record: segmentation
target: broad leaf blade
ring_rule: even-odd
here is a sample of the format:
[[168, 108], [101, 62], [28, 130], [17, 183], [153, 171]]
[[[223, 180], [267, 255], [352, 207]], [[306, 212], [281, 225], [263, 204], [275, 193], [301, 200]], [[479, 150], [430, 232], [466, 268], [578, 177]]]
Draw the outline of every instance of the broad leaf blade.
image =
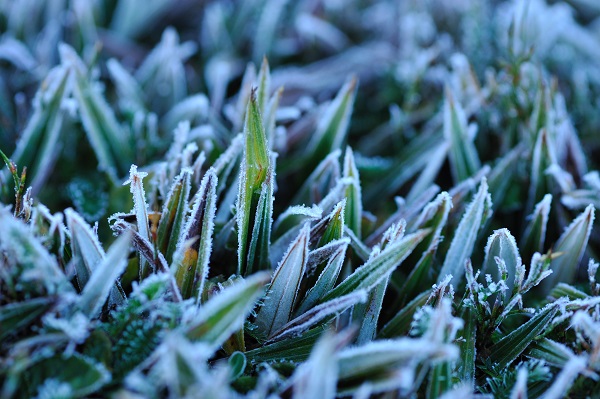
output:
[[550, 269], [554, 272], [542, 283], [542, 288], [547, 292], [555, 285], [559, 282], [569, 283], [573, 282], [581, 260], [586, 249], [593, 225], [595, 209], [591, 203], [567, 228], [559, 238], [554, 247], [553, 252], [562, 254], [551, 261]]
[[201, 307], [197, 317], [185, 327], [186, 336], [191, 340], [205, 342], [212, 348], [217, 348], [234, 332], [242, 327], [246, 318], [254, 306], [257, 299], [262, 295], [264, 286], [268, 279], [268, 275], [264, 273], [258, 273], [227, 288], [212, 298]]
[[347, 239], [336, 243], [336, 242], [329, 243], [330, 246], [335, 246], [333, 253], [329, 256], [326, 264], [316, 282], [308, 291], [304, 299], [295, 314], [299, 315], [305, 312], [316, 304], [320, 302], [323, 297], [334, 287], [339, 275], [345, 260], [345, 256], [348, 245]]
[[269, 289], [267, 297], [257, 314], [256, 324], [259, 332], [268, 337], [285, 325], [289, 320], [293, 311], [301, 281], [305, 271], [308, 258], [308, 247], [310, 230], [308, 224], [303, 227], [298, 236], [291, 244], [279, 265], [275, 271]]
[[67, 223], [71, 236], [71, 248], [73, 257], [78, 259], [75, 264], [77, 281], [79, 285], [79, 289], [83, 290], [88, 281], [93, 270], [97, 267], [104, 257], [105, 253], [99, 241], [97, 236], [79, 214], [68, 207], [65, 211]]
[[482, 273], [486, 272], [491, 273], [492, 271], [499, 270], [496, 263], [496, 258], [501, 259], [506, 267], [507, 276], [497, 276], [498, 279], [504, 280], [508, 287], [508, 293], [512, 292], [514, 284], [514, 278], [517, 272], [517, 269], [521, 267], [522, 263], [518, 248], [515, 239], [508, 229], [500, 229], [495, 231], [489, 238], [484, 251], [485, 255], [484, 261], [482, 269]]
[[338, 367], [335, 355], [337, 348], [335, 336], [331, 333], [325, 333], [315, 345], [307, 361], [296, 369], [292, 377], [293, 385], [294, 398], [298, 399], [307, 398], [316, 398], [331, 399], [335, 398], [338, 373]]
[[253, 350], [246, 352], [247, 358], [253, 362], [270, 362], [285, 361], [302, 362], [308, 358], [317, 340], [324, 330], [322, 327], [316, 327], [297, 337], [294, 337], [268, 344]]
[[386, 278], [412, 251], [429, 233], [429, 230], [422, 230], [406, 236], [395, 242], [388, 244], [382, 252], [370, 259], [363, 265], [357, 269], [341, 283], [324, 297], [323, 301], [329, 300], [349, 293], [356, 290], [363, 289], [369, 291]]
[[367, 299], [367, 293], [363, 290], [358, 290], [344, 296], [336, 298], [316, 306], [288, 323], [279, 330], [275, 332], [269, 342], [278, 341], [287, 337], [300, 335], [312, 327], [333, 315], [338, 314], [351, 307], [359, 303], [364, 303]]

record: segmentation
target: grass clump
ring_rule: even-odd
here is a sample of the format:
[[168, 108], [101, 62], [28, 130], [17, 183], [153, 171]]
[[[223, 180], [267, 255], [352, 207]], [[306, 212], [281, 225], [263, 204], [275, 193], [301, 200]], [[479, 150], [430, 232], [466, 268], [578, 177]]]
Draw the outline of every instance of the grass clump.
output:
[[5, 167], [0, 174], [0, 395], [4, 398], [180, 398], [487, 397], [595, 397], [600, 387], [600, 286], [597, 281], [595, 210], [600, 204], [600, 181], [595, 160], [599, 150], [600, 43], [597, 26], [600, 8], [588, 1], [459, 1], [451, 7], [443, 1], [296, 1], [267, 0], [192, 2], [119, 0], [39, 2], [20, 0], [0, 4], [0, 146]]

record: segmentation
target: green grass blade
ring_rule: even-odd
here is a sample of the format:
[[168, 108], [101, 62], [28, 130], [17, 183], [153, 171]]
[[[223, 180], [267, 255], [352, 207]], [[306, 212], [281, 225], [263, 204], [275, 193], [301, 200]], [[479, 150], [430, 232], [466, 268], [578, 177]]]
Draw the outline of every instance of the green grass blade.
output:
[[412, 251], [430, 232], [429, 230], [422, 230], [406, 236], [401, 239], [387, 245], [385, 249], [362, 265], [323, 298], [323, 302], [349, 293], [356, 290], [363, 289], [369, 291], [386, 278]]
[[129, 253], [131, 238], [131, 234], [125, 232], [116, 240], [107, 252], [106, 256], [93, 272], [88, 282], [84, 288], [78, 300], [78, 307], [87, 317], [92, 318], [97, 316], [108, 297], [118, 278], [126, 268]]
[[450, 390], [452, 386], [452, 376], [451, 363], [445, 361], [438, 364], [434, 365], [431, 371], [430, 371], [428, 388], [427, 391], [427, 399], [433, 399], [441, 397], [444, 393]]
[[313, 398], [332, 399], [336, 397], [336, 389], [338, 373], [338, 367], [335, 355], [337, 348], [335, 336], [331, 333], [325, 333], [315, 345], [306, 363], [297, 368], [292, 377], [294, 394], [293, 398], [297, 399], [308, 398]]
[[460, 361], [457, 373], [458, 379], [472, 390], [475, 388], [475, 365], [477, 357], [476, 348], [476, 342], [478, 322], [472, 309], [470, 308], [465, 308], [462, 318], [466, 322], [462, 330], [462, 339], [460, 343]]
[[353, 77], [345, 83], [327, 109], [322, 117], [319, 121], [316, 132], [308, 145], [306, 154], [311, 154], [310, 157], [309, 165], [315, 165], [333, 151], [341, 149], [345, 142], [348, 128], [356, 94], [357, 86], [357, 79]]
[[23, 329], [27, 328], [40, 317], [50, 309], [54, 303], [54, 299], [49, 297], [41, 297], [18, 302], [10, 303], [0, 307], [0, 339], [4, 340], [8, 336], [19, 333]]
[[[237, 213], [238, 243], [238, 274], [247, 274], [268, 264], [268, 257], [256, 260], [254, 254], [256, 247], [252, 248], [252, 240], [257, 245], [258, 235], [270, 235], [271, 221], [264, 218], [271, 218], [272, 208], [272, 200], [273, 172], [269, 152], [269, 148], [262, 123], [259, 107], [255, 93], [253, 93], [248, 103], [244, 128], [244, 150], [240, 176], [238, 196], [236, 207]], [[260, 263], [254, 267], [254, 261]]]
[[336, 149], [323, 158], [297, 191], [291, 202], [293, 204], [318, 204], [332, 189], [341, 176], [340, 164], [339, 160], [341, 153], [341, 149]]
[[556, 306], [550, 305], [538, 312], [535, 316], [515, 330], [504, 337], [490, 348], [490, 358], [502, 369], [506, 367], [522, 353], [548, 326], [558, 311]]
[[431, 289], [428, 289], [420, 294], [405, 306], [384, 326], [378, 334], [378, 338], [392, 338], [406, 335], [410, 330], [413, 316], [417, 309], [425, 305], [431, 293]]
[[299, 336], [286, 339], [269, 344], [263, 346], [245, 353], [247, 358], [253, 363], [268, 362], [276, 362], [285, 361], [302, 362], [308, 358], [316, 342], [325, 329], [322, 327], [316, 327]]
[[[89, 141], [98, 159], [100, 169], [104, 171], [115, 181], [126, 172], [127, 168], [133, 160], [132, 146], [130, 145], [128, 133], [122, 129], [117, 120], [112, 109], [100, 93], [96, 82], [90, 82], [85, 69], [79, 67], [73, 71], [74, 84], [73, 93], [77, 101], [80, 118]], [[83, 64], [73, 49], [64, 44], [60, 49], [61, 59], [66, 62]]]
[[533, 214], [529, 215], [529, 219], [521, 240], [521, 248], [525, 254], [531, 256], [534, 252], [543, 252], [551, 205], [552, 195], [547, 193], [542, 200], [535, 207]]
[[484, 251], [485, 256], [482, 269], [482, 273], [491, 273], [494, 271], [499, 270], [496, 262], [496, 258], [502, 259], [506, 268], [507, 276], [498, 275], [496, 278], [504, 280], [508, 288], [507, 295], [512, 292], [514, 284], [514, 277], [516, 276], [517, 270], [521, 267], [522, 263], [518, 248], [515, 239], [508, 229], [500, 229], [495, 231], [489, 238]]
[[528, 352], [528, 356], [532, 358], [542, 360], [548, 364], [558, 368], [563, 368], [570, 358], [574, 356], [573, 351], [565, 345], [553, 340], [546, 338], [544, 338], [536, 342], [532, 343], [530, 350]]
[[184, 299], [196, 296], [200, 298], [203, 291], [205, 281], [208, 275], [209, 260], [212, 249], [212, 238], [216, 206], [216, 188], [218, 183], [215, 171], [211, 168], [206, 173], [196, 194], [191, 213], [179, 238], [173, 264], [175, 279]]
[[531, 160], [530, 185], [525, 211], [528, 214], [532, 212], [535, 204], [542, 200], [543, 196], [550, 191], [548, 185], [549, 178], [545, 173], [547, 169], [551, 165], [556, 163], [555, 149], [555, 145], [551, 137], [548, 133], [546, 129], [541, 129], [538, 134], [532, 151]]
[[310, 228], [308, 224], [303, 227], [298, 236], [290, 245], [287, 252], [274, 273], [268, 292], [267, 296], [257, 314], [257, 318], [255, 322], [259, 333], [266, 337], [270, 337], [289, 321], [295, 304], [298, 299], [297, 294], [300, 288], [300, 284], [304, 275], [308, 258], [308, 248]]
[[70, 208], [64, 211], [71, 236], [70, 242], [71, 246], [72, 256], [77, 259], [75, 265], [76, 276], [80, 291], [83, 290], [89, 279], [91, 274], [100, 263], [105, 256], [105, 252], [100, 243], [97, 236], [79, 214]]
[[345, 212], [347, 201], [343, 198], [328, 215], [322, 218], [311, 228], [311, 239], [310, 243], [311, 247], [321, 247], [333, 241], [341, 239], [344, 233], [345, 219]]
[[[129, 175], [130, 173], [129, 179], [124, 182], [123, 185], [130, 185], [130, 191], [132, 195], [134, 208], [132, 213], [135, 214], [136, 219], [137, 231], [144, 240], [151, 242], [150, 230], [149, 229], [148, 206], [146, 202], [146, 198], [142, 180], [149, 174], [145, 172], [138, 172], [136, 165], [131, 165]], [[140, 279], [146, 277], [149, 273], [147, 266], [147, 262], [143, 259], [140, 259]]]
[[465, 262], [469, 257], [473, 251], [474, 246], [479, 232], [491, 215], [491, 208], [492, 204], [488, 188], [487, 182], [484, 177], [481, 183], [478, 191], [466, 210], [455, 232], [454, 236], [447, 253], [438, 278], [438, 282], [443, 280], [448, 274], [453, 276], [452, 282], [456, 287], [460, 282], [463, 276]]
[[173, 257], [180, 234], [183, 227], [184, 218], [188, 211], [188, 200], [191, 184], [191, 171], [187, 170], [183, 170], [175, 179], [164, 203], [156, 235], [157, 242], [156, 244], [159, 251], [163, 253], [167, 262], [171, 262]]
[[472, 176], [482, 167], [475, 147], [473, 142], [475, 134], [467, 125], [467, 121], [465, 113], [461, 106], [454, 97], [449, 88], [446, 88], [446, 97], [444, 107], [444, 137], [450, 144], [449, 159], [454, 182], [458, 183]]
[[256, 300], [264, 293], [264, 286], [269, 276], [265, 273], [258, 273], [227, 288], [212, 298], [199, 309], [197, 317], [184, 327], [186, 335], [190, 340], [205, 342], [212, 348], [216, 349], [234, 332], [242, 327], [246, 318], [254, 306]]
[[595, 209], [591, 203], [566, 229], [559, 238], [554, 247], [553, 252], [561, 255], [552, 260], [550, 268], [553, 272], [542, 284], [542, 288], [547, 292], [555, 285], [559, 282], [572, 283], [574, 279], [580, 263], [588, 244], [593, 225]]
[[119, 98], [120, 107], [124, 112], [130, 114], [132, 118], [136, 112], [145, 112], [146, 108], [143, 99], [143, 93], [138, 83], [135, 79], [121, 64], [117, 59], [109, 59], [106, 64], [110, 76], [116, 87]]
[[365, 344], [374, 340], [377, 334], [377, 327], [383, 303], [384, 296], [390, 279], [389, 275], [371, 290], [365, 304], [359, 304], [354, 307], [352, 316], [355, 322], [360, 323], [360, 327], [356, 341], [357, 345]]
[[67, 89], [71, 68], [60, 65], [50, 71], [43, 84], [37, 91], [33, 104], [33, 113], [20, 136], [15, 150], [11, 158], [16, 165], [27, 166], [28, 170], [28, 176], [33, 176], [35, 182], [34, 191], [38, 191], [47, 177], [49, 172], [53, 167], [56, 155], [59, 149], [61, 132], [64, 112], [61, 108]]
[[360, 179], [354, 159], [354, 155], [351, 148], [347, 147], [344, 159], [343, 178], [348, 180], [349, 182], [345, 190], [346, 205], [346, 210], [344, 214], [346, 224], [360, 240], [362, 233], [362, 211], [363, 207], [362, 202]]
[[329, 318], [333, 315], [339, 314], [347, 309], [360, 303], [364, 303], [367, 299], [367, 293], [363, 290], [359, 290], [347, 295], [330, 300], [314, 307], [303, 314], [292, 320], [284, 326], [278, 331], [274, 332], [269, 342], [276, 341], [292, 336], [296, 336]]
[[345, 260], [345, 256], [348, 245], [347, 239], [336, 242], [332, 242], [327, 246], [335, 246], [335, 248], [329, 256], [326, 264], [314, 285], [308, 290], [304, 299], [298, 308], [296, 315], [302, 314], [315, 305], [320, 302], [323, 297], [334, 287], [340, 273]]

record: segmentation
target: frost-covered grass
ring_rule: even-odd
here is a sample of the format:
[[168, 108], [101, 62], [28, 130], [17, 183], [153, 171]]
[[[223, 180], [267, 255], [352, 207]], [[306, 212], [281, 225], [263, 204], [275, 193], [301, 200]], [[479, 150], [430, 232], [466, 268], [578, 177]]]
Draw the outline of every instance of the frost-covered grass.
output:
[[600, 6], [593, 0], [546, 1], [448, 0], [247, 0], [241, 1], [93, 0], [0, 0], [0, 147], [5, 166], [0, 173], [0, 398], [275, 398], [335, 398], [596, 397], [600, 389], [600, 289], [597, 258], [600, 237], [594, 226], [595, 209], [600, 205], [600, 135]]

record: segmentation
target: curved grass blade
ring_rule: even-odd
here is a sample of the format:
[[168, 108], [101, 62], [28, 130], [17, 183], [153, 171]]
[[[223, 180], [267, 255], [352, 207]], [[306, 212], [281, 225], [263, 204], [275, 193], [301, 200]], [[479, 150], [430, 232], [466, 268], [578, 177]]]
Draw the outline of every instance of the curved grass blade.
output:
[[255, 364], [262, 362], [271, 362], [286, 361], [301, 362], [307, 359], [320, 335], [326, 330], [324, 327], [316, 327], [297, 337], [293, 337], [262, 346], [258, 348], [245, 353], [248, 360]]
[[547, 338], [544, 338], [536, 342], [532, 343], [531, 348], [528, 352], [528, 356], [532, 358], [542, 360], [550, 365], [562, 369], [568, 361], [574, 354], [570, 348], [563, 344]]
[[71, 238], [70, 242], [71, 246], [72, 256], [78, 259], [75, 264], [76, 278], [81, 292], [89, 280], [91, 274], [100, 263], [105, 256], [105, 252], [100, 243], [97, 236], [79, 214], [70, 208], [65, 210], [66, 221], [70, 232]]
[[15, 164], [28, 167], [28, 174], [34, 177], [35, 183], [32, 187], [35, 193], [40, 189], [48, 173], [52, 170], [57, 153], [60, 147], [60, 137], [63, 121], [63, 112], [61, 108], [64, 98], [69, 90], [69, 78], [73, 69], [64, 65], [60, 65], [51, 70], [36, 94], [33, 103], [33, 113], [24, 129], [17, 143], [17, 147], [11, 157]]
[[293, 381], [293, 398], [299, 399], [306, 398], [313, 398], [332, 399], [336, 397], [336, 389], [338, 373], [338, 367], [335, 355], [337, 348], [335, 336], [331, 333], [325, 333], [316, 343], [306, 363], [298, 367], [291, 378]]
[[319, 121], [316, 131], [308, 146], [306, 154], [311, 154], [308, 164], [315, 165], [333, 151], [341, 149], [345, 141], [356, 94], [357, 85], [357, 81], [356, 77], [351, 77], [339, 91], [335, 98], [328, 107], [325, 113]]
[[106, 256], [93, 272], [88, 282], [84, 288], [78, 300], [78, 307], [87, 317], [92, 318], [97, 316], [106, 300], [117, 279], [125, 269], [127, 265], [127, 260], [129, 253], [131, 238], [131, 234], [125, 231], [113, 244], [107, 252]]
[[111, 78], [115, 85], [118, 94], [120, 107], [124, 112], [130, 114], [131, 118], [136, 112], [144, 112], [145, 114], [146, 108], [143, 99], [143, 93], [138, 83], [135, 79], [121, 64], [118, 60], [112, 58], [107, 61], [106, 65]]
[[339, 374], [338, 395], [344, 395], [354, 392], [367, 380], [373, 386], [373, 393], [399, 389], [406, 391], [412, 387], [413, 379], [406, 379], [398, 378], [398, 373], [414, 373], [414, 369], [419, 362], [430, 360], [453, 360], [459, 355], [456, 345], [435, 342], [429, 339], [413, 339], [404, 337], [392, 340], [376, 341], [360, 346], [343, 349], [338, 355]]
[[310, 221], [320, 219], [322, 216], [323, 211], [318, 206], [313, 204], [311, 208], [301, 205], [291, 206], [279, 215], [273, 226], [273, 235], [280, 238], [294, 229], [299, 230], [306, 221]]
[[175, 279], [184, 299], [195, 297], [200, 298], [203, 291], [205, 281], [208, 275], [208, 268], [212, 246], [212, 237], [216, 206], [216, 188], [218, 183], [215, 171], [211, 168], [205, 174], [195, 198], [191, 214], [179, 238], [173, 264]]
[[320, 203], [325, 196], [332, 190], [336, 183], [341, 177], [341, 173], [339, 160], [341, 153], [341, 149], [336, 149], [322, 159], [314, 170], [298, 190], [291, 202], [293, 204], [313, 204]]
[[347, 239], [339, 242], [332, 242], [327, 246], [331, 246], [335, 245], [335, 249], [329, 256], [326, 264], [316, 282], [308, 291], [304, 299], [296, 311], [296, 315], [299, 315], [305, 312], [316, 304], [320, 302], [323, 297], [334, 287], [340, 273], [345, 260], [345, 255], [348, 245]]
[[420, 294], [400, 310], [381, 330], [378, 334], [378, 338], [392, 338], [406, 335], [410, 330], [413, 316], [417, 309], [425, 305], [431, 293], [431, 289], [428, 289]]
[[344, 233], [345, 219], [345, 210], [347, 201], [343, 198], [334, 208], [331, 213], [324, 217], [313, 226], [310, 232], [310, 241], [309, 245], [312, 247], [321, 247], [333, 241], [341, 239]]
[[430, 232], [430, 230], [422, 230], [406, 236], [396, 241], [389, 243], [384, 250], [377, 255], [369, 259], [365, 264], [361, 266], [330, 292], [321, 300], [325, 301], [348, 294], [356, 290], [363, 289], [369, 291], [386, 278], [412, 251]]
[[500, 369], [503, 369], [519, 356], [548, 326], [558, 311], [558, 306], [550, 305], [540, 311], [530, 320], [515, 330], [504, 337], [490, 348], [490, 359], [497, 363]]
[[165, 131], [174, 131], [181, 121], [189, 121], [193, 125], [205, 123], [209, 113], [209, 100], [204, 94], [200, 93], [199, 94], [191, 95], [182, 100], [173, 106], [165, 115], [162, 119], [161, 124]]
[[546, 293], [559, 282], [572, 283], [574, 279], [580, 263], [587, 246], [593, 225], [595, 209], [591, 203], [566, 229], [559, 238], [554, 247], [553, 252], [562, 254], [552, 260], [550, 267], [552, 273], [542, 284], [542, 288]]
[[46, 297], [40, 297], [27, 300], [20, 302], [10, 303], [0, 307], [0, 341], [11, 335], [17, 333], [21, 330], [28, 327], [51, 308], [55, 302], [54, 298]]
[[472, 252], [479, 232], [491, 216], [492, 210], [491, 211], [492, 204], [486, 179], [483, 178], [478, 191], [466, 210], [455, 232], [454, 237], [447, 252], [442, 268], [438, 277], [438, 282], [442, 281], [447, 275], [453, 275], [452, 282], [456, 287], [460, 282], [464, 273], [464, 266], [465, 262]]
[[278, 331], [274, 332], [268, 342], [274, 342], [292, 336], [298, 336], [315, 325], [325, 320], [331, 316], [342, 312], [350, 307], [360, 303], [364, 303], [367, 299], [367, 293], [363, 290], [358, 290], [349, 294], [331, 300], [314, 307], [285, 325]]
[[30, 227], [15, 217], [4, 208], [0, 208], [0, 251], [3, 255], [3, 269], [11, 271], [12, 276], [5, 276], [5, 273], [0, 274], [1, 279], [7, 279], [8, 283], [3, 282], [3, 289], [15, 289], [16, 281], [10, 281], [16, 275], [19, 279], [19, 283], [26, 283], [32, 286], [37, 286], [42, 290], [52, 295], [60, 293], [64, 294], [74, 292], [72, 284], [68, 281], [67, 277], [60, 268], [55, 257], [50, 254], [47, 249], [35, 236]]
[[264, 286], [270, 277], [265, 273], [257, 273], [232, 285], [215, 296], [202, 306], [196, 317], [185, 328], [185, 334], [190, 340], [204, 342], [214, 349], [218, 348], [230, 335], [242, 327], [246, 318], [254, 306], [256, 301], [264, 293]]
[[308, 248], [310, 229], [307, 223], [301, 230], [299, 235], [290, 245], [287, 252], [279, 265], [275, 271], [269, 288], [267, 296], [258, 312], [255, 323], [260, 334], [265, 337], [270, 337], [289, 321], [296, 302], [298, 300], [297, 295], [306, 267], [308, 259]]

